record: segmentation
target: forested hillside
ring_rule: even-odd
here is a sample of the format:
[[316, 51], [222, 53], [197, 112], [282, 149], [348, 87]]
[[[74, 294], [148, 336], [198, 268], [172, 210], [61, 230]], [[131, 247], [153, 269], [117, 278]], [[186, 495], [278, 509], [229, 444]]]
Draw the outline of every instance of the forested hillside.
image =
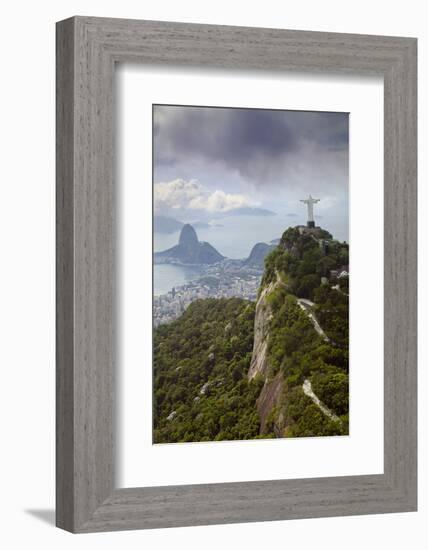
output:
[[247, 374], [253, 348], [254, 303], [237, 298], [226, 299], [209, 299], [193, 302], [179, 319], [167, 325], [163, 325], [156, 329], [154, 339], [154, 443], [233, 439], [247, 439], [256, 437], [259, 432], [259, 417], [255, 403], [261, 389], [262, 380], [248, 381]]
[[348, 244], [335, 241], [329, 233], [318, 228], [312, 230], [289, 228], [283, 235], [279, 244], [265, 259], [265, 272], [260, 288], [257, 304], [236, 298], [200, 300], [191, 304], [184, 314], [174, 322], [157, 328], [154, 335], [154, 442], [201, 441], [266, 437], [298, 437], [348, 434], [348, 277], [344, 268], [348, 263]]

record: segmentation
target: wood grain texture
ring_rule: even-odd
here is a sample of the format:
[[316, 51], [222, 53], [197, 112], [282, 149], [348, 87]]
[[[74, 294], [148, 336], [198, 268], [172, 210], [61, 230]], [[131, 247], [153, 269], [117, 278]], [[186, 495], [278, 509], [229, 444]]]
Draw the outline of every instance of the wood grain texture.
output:
[[[359, 514], [416, 511], [417, 489], [416, 406], [416, 150], [416, 39], [405, 38], [142, 21], [76, 17], [57, 24], [57, 525], [72, 532], [85, 532]], [[335, 72], [341, 74], [375, 74], [383, 76], [385, 93], [385, 236], [385, 294], [384, 475], [380, 475], [149, 488], [114, 489], [115, 430], [114, 411], [115, 323], [115, 215], [113, 103], [115, 61], [146, 64], [181, 65], [249, 71]]]
[[74, 159], [74, 23], [59, 24], [56, 40], [56, 51], [57, 61], [56, 84], [57, 103], [56, 114], [56, 289], [56, 466], [56, 521], [58, 526], [72, 531], [74, 524], [74, 440], [73, 433], [74, 411], [74, 353], [73, 346], [74, 324], [73, 306], [74, 286], [73, 274], [74, 258], [73, 228], [74, 224], [74, 187], [73, 183], [74, 175], [73, 165]]

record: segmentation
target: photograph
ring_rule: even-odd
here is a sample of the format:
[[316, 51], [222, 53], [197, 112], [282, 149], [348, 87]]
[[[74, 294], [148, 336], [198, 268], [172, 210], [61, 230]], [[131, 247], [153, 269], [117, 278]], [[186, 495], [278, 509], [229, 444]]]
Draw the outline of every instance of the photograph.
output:
[[300, 550], [423, 549], [428, 524], [427, 424], [428, 345], [428, 286], [417, 282], [428, 279], [427, 233], [428, 169], [423, 148], [428, 146], [428, 108], [417, 108], [428, 95], [428, 28], [424, 2], [292, 2], [102, 1], [20, 1], [3, 4], [2, 194], [1, 345], [2, 490], [0, 547], [9, 550], [169, 550], [263, 549], [266, 545], [291, 546]]
[[348, 199], [349, 113], [173, 105], [153, 105], [153, 443], [173, 443], [349, 435], [349, 219]]

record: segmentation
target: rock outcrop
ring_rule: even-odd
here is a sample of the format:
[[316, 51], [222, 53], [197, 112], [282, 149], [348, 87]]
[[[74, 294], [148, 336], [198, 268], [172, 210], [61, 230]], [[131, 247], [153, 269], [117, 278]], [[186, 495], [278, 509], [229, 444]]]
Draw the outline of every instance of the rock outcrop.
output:
[[[264, 435], [270, 431], [268, 424], [272, 411], [280, 404], [284, 386], [283, 374], [279, 373], [271, 380], [266, 379], [257, 402], [257, 408], [260, 419], [260, 434]], [[281, 437], [283, 427], [284, 417], [279, 410], [278, 414], [272, 419], [274, 431], [277, 437]]]
[[182, 228], [180, 235], [178, 244], [185, 248], [189, 248], [191, 250], [198, 246], [199, 243], [196, 231], [190, 224], [185, 224]]
[[225, 259], [213, 246], [206, 242], [199, 242], [195, 229], [189, 224], [185, 224], [181, 230], [178, 244], [167, 250], [155, 253], [154, 258], [156, 263], [178, 263], [196, 265], [213, 264]]
[[256, 303], [254, 329], [254, 341], [252, 357], [248, 373], [248, 378], [251, 380], [258, 374], [266, 377], [267, 371], [267, 349], [269, 333], [269, 325], [272, 315], [271, 309], [267, 301], [267, 297], [275, 288], [277, 283], [271, 283], [263, 289]]
[[250, 380], [260, 375], [264, 380], [264, 384], [257, 401], [257, 408], [260, 419], [260, 435], [264, 435], [270, 432], [271, 427], [267, 422], [271, 420], [273, 424], [273, 428], [277, 437], [281, 437], [284, 426], [283, 416], [279, 409], [276, 415], [271, 414], [279, 406], [283, 392], [284, 386], [283, 375], [279, 372], [274, 378], [269, 379], [268, 373], [269, 369], [268, 357], [267, 353], [269, 336], [269, 327], [272, 316], [272, 311], [267, 299], [270, 294], [281, 284], [280, 280], [277, 276], [277, 279], [266, 286], [262, 291], [256, 304], [254, 328], [254, 343], [252, 357], [248, 374]]

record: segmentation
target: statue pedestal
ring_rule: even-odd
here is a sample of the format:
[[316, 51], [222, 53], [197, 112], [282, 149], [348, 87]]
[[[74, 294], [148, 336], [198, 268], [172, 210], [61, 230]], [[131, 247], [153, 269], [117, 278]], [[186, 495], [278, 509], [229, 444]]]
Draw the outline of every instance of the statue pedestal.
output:
[[307, 223], [307, 227], [310, 228], [315, 228], [315, 222], [313, 221], [308, 221]]

